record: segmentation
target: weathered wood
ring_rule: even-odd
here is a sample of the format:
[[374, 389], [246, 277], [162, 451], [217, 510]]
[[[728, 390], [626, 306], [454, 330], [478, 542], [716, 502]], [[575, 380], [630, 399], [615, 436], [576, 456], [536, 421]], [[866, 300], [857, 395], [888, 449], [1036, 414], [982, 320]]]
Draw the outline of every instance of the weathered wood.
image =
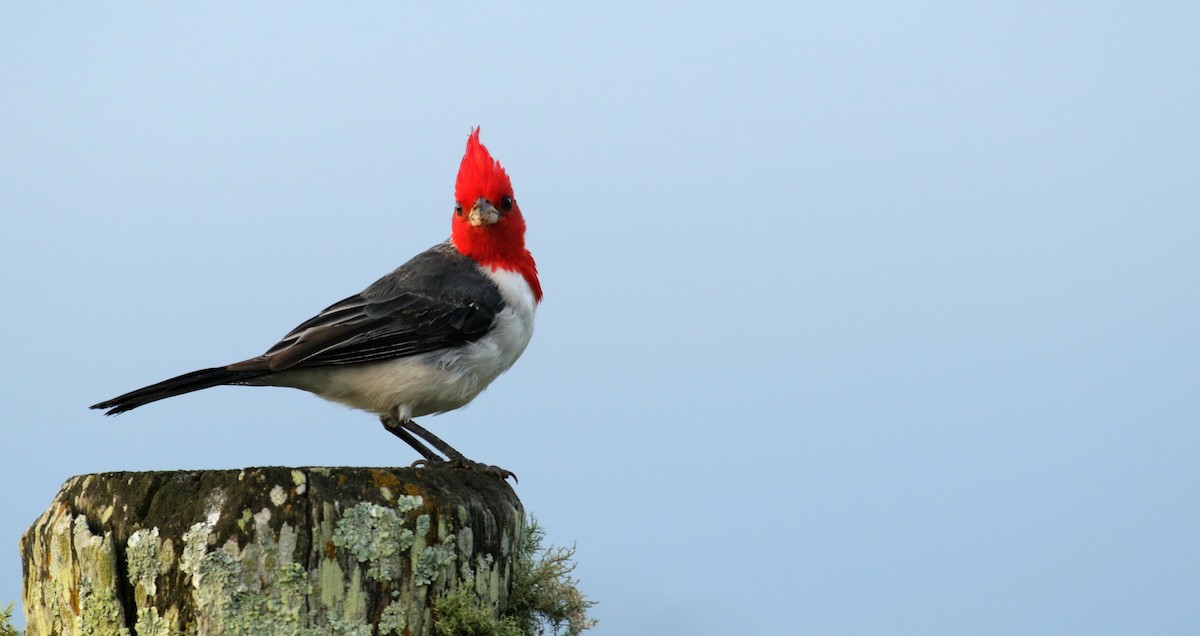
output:
[[368, 468], [249, 468], [244, 470], [94, 474], [70, 478], [49, 508], [21, 538], [27, 635], [88, 634], [151, 636], [173, 634], [431, 634], [434, 600], [467, 587], [481, 606], [495, 610], [504, 607], [524, 530], [524, 511], [507, 482], [467, 470]]

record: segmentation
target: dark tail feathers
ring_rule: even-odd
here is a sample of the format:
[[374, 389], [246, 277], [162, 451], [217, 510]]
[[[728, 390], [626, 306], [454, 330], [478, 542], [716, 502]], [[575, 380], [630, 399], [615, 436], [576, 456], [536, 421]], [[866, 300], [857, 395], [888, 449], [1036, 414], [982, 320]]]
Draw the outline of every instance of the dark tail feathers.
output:
[[108, 409], [104, 415], [115, 415], [158, 400], [216, 386], [242, 383], [249, 379], [268, 374], [270, 371], [231, 371], [224, 367], [217, 367], [190, 372], [158, 383], [135, 390], [112, 399], [91, 406], [92, 409]]

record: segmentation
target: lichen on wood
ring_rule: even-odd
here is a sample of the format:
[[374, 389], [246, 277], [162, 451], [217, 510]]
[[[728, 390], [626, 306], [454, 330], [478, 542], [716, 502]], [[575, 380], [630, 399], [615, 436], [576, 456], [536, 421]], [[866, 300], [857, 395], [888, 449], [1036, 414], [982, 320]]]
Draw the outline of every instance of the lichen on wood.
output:
[[21, 540], [25, 579], [24, 598], [28, 634], [135, 634], [142, 636], [185, 634], [431, 634], [438, 599], [467, 590], [475, 606], [496, 615], [504, 610], [525, 532], [523, 507], [507, 483], [490, 476], [459, 470], [334, 468], [255, 468], [246, 470], [96, 474], [72, 478]]

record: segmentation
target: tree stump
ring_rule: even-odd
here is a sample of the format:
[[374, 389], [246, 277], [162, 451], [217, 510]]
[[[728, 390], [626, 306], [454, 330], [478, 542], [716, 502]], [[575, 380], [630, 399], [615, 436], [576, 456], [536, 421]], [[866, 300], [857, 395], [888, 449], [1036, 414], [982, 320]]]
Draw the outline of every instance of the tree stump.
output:
[[271, 468], [215, 471], [123, 472], [78, 476], [67, 481], [50, 507], [21, 538], [27, 635], [308, 634], [433, 634], [434, 604], [440, 597], [467, 592], [476, 605], [496, 612], [504, 607], [525, 528], [521, 503], [507, 482], [468, 470], [391, 468]]

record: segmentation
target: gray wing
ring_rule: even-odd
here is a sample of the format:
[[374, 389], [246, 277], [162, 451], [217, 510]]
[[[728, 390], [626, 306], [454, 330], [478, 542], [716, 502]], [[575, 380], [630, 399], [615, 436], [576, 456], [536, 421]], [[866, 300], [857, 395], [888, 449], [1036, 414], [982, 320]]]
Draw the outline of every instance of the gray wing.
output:
[[489, 331], [496, 315], [504, 308], [504, 302], [496, 285], [478, 269], [474, 261], [462, 255], [447, 242], [427, 250], [361, 292], [334, 304], [295, 328], [263, 355], [228, 367], [232, 371], [255, 368], [277, 372], [292, 368], [349, 364], [398, 358], [465, 344], [478, 339]]

